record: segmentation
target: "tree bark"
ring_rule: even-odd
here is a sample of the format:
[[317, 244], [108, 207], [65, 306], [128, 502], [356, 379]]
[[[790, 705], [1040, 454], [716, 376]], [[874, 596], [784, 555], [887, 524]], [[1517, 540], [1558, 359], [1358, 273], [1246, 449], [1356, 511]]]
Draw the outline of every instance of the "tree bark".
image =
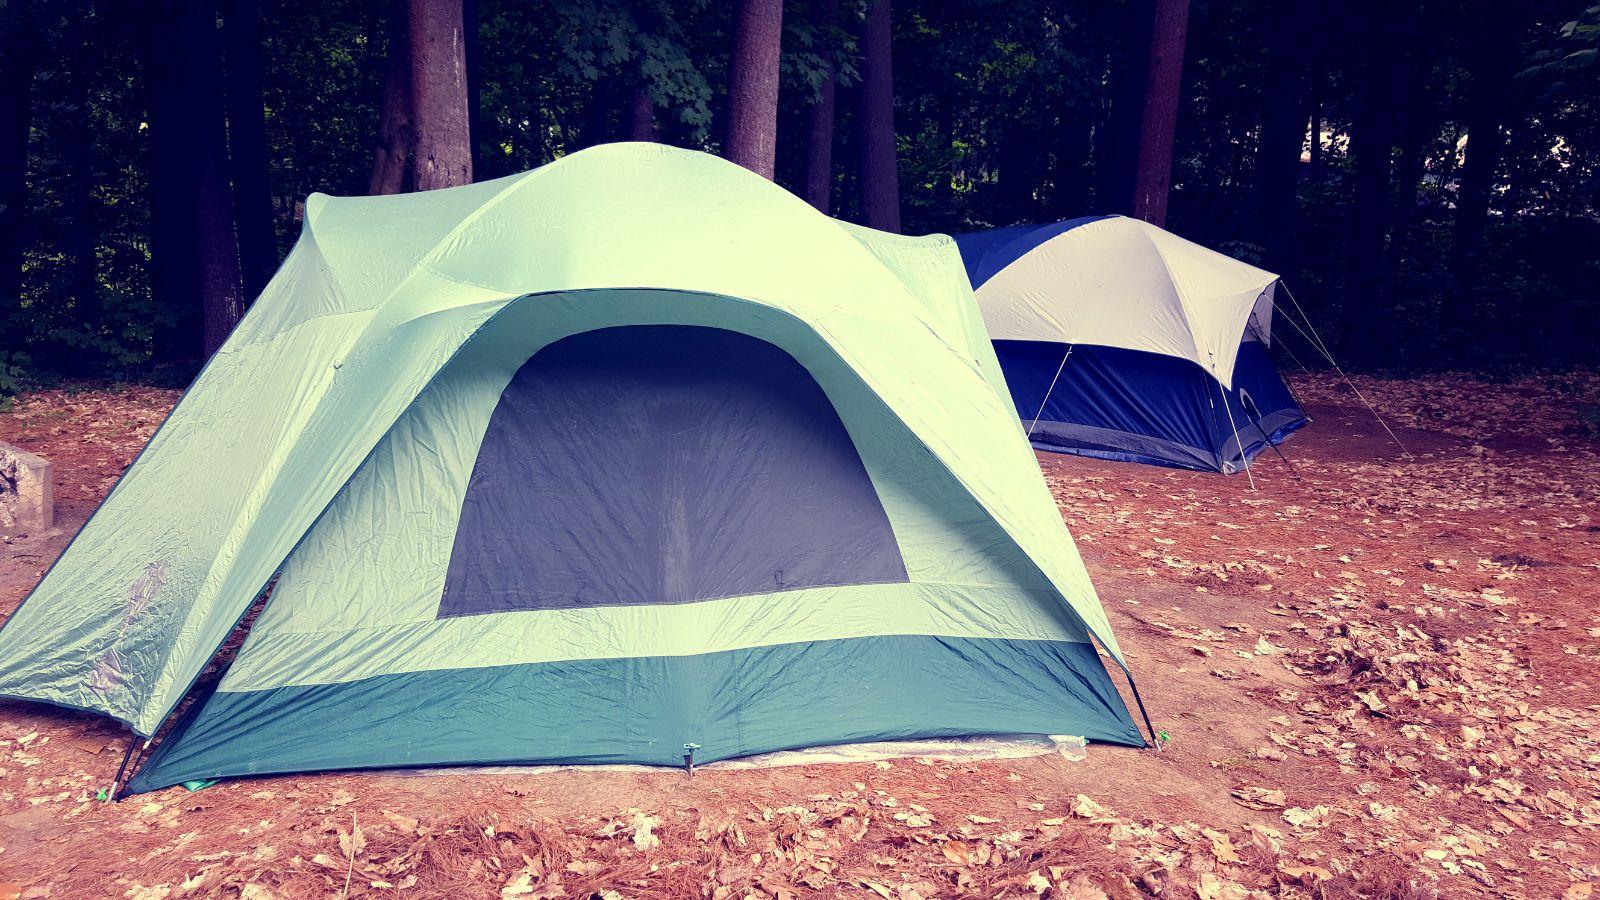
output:
[[405, 190], [413, 128], [410, 93], [410, 62], [406, 7], [403, 0], [391, 0], [386, 19], [386, 56], [374, 164], [369, 184], [369, 193], [374, 195], [399, 193]]
[[225, 0], [223, 12], [229, 143], [235, 198], [238, 242], [246, 302], [252, 301], [260, 294], [276, 270], [279, 260], [268, 176], [268, 156], [263, 99], [260, 18], [258, 0]]
[[68, 225], [63, 240], [65, 255], [66, 294], [77, 306], [82, 322], [98, 325], [106, 322], [99, 299], [97, 250], [99, 233], [93, 187], [96, 183], [93, 167], [94, 137], [90, 106], [91, 79], [93, 70], [90, 29], [92, 18], [88, 0], [79, 0], [68, 7], [69, 27], [61, 32], [63, 46], [55, 54], [63, 61], [66, 99], [71, 106], [59, 123], [59, 132], [55, 137], [63, 157], [65, 176], [62, 192], [62, 216]]
[[465, 74], [467, 93], [468, 148], [473, 176], [479, 179], [487, 178], [482, 162], [479, 140], [483, 134], [480, 123], [481, 111], [481, 80], [482, 58], [480, 41], [481, 35], [481, 25], [478, 0], [462, 0], [462, 16]]
[[1091, 125], [1088, 118], [1079, 109], [1062, 110], [1057, 119], [1052, 177], [1054, 191], [1052, 198], [1055, 217], [1064, 219], [1084, 215], [1088, 210], [1088, 185], [1086, 176], [1087, 162], [1091, 144]]
[[818, 89], [818, 95], [807, 111], [805, 155], [805, 200], [825, 215], [830, 212], [834, 181], [832, 164], [836, 117], [837, 75], [833, 61], [837, 49], [831, 37], [838, 23], [838, 0], [823, 0], [818, 4], [817, 23], [819, 30], [829, 35], [822, 50], [828, 62], [824, 65], [824, 78]]
[[1437, 124], [1428, 95], [1428, 84], [1433, 58], [1422, 17], [1416, 16], [1410, 19], [1410, 32], [1401, 40], [1405, 48], [1403, 74], [1398, 90], [1400, 151], [1395, 167], [1392, 222], [1386, 271], [1393, 274], [1410, 253], [1413, 235], [1418, 219], [1418, 196], [1423, 174], [1428, 143], [1437, 133]]
[[1188, 0], [1156, 0], [1151, 40], [1145, 102], [1141, 123], [1137, 170], [1134, 185], [1133, 212], [1135, 216], [1158, 226], [1165, 225], [1171, 182], [1175, 133], [1181, 90], [1189, 4]]
[[1470, 82], [1467, 86], [1466, 139], [1452, 235], [1451, 262], [1454, 282], [1441, 310], [1441, 327], [1453, 349], [1459, 352], [1475, 321], [1474, 298], [1479, 276], [1490, 202], [1505, 143], [1502, 129], [1515, 66], [1511, 55], [1496, 40], [1480, 46], [1468, 61]]
[[414, 190], [423, 191], [467, 184], [472, 182], [471, 142], [464, 35], [462, 0], [407, 0], [407, 32], [410, 62], [409, 89], [412, 109], [413, 137], [411, 171]]
[[10, 0], [0, 20], [0, 84], [6, 88], [0, 92], [0, 310], [15, 301], [20, 290], [22, 262], [26, 230], [23, 221], [27, 197], [26, 180], [29, 138], [32, 122], [32, 87], [38, 62], [41, 0]]
[[585, 106], [580, 139], [580, 147], [590, 147], [608, 142], [612, 139], [611, 124], [611, 114], [614, 101], [614, 80], [612, 76], [601, 74], [596, 79], [592, 87], [589, 101]]
[[996, 198], [999, 216], [1008, 223], [1034, 220], [1035, 199], [1039, 178], [1039, 170], [1044, 162], [1039, 151], [1042, 144], [1040, 136], [1031, 124], [1023, 121], [1013, 121], [1001, 126], [1002, 141], [997, 149]]
[[[1353, 157], [1353, 206], [1348, 244], [1341, 338], [1343, 353], [1355, 365], [1370, 365], [1380, 357], [1386, 328], [1378, 324], [1386, 279], [1385, 245], [1391, 208], [1391, 167], [1394, 138], [1394, 115], [1392, 91], [1394, 49], [1385, 30], [1380, 27], [1365, 36], [1365, 53], [1358, 75], [1355, 115], [1353, 119], [1350, 151]], [[1384, 21], [1377, 9], [1370, 21]]]
[[1309, 164], [1308, 177], [1314, 183], [1318, 183], [1322, 180], [1324, 163], [1324, 150], [1322, 138], [1323, 121], [1320, 97], [1314, 97], [1311, 102], [1311, 110], [1308, 127]]
[[884, 231], [899, 232], [901, 227], [892, 74], [892, 25], [890, 0], [869, 0], [865, 20], [861, 44], [863, 58], [860, 90], [861, 106], [858, 118], [860, 125], [862, 200], [865, 225]]
[[726, 154], [728, 159], [769, 179], [774, 178], [783, 8], [782, 0], [739, 0], [736, 16], [734, 43], [731, 60]]
[[187, 350], [209, 356], [219, 348], [238, 321], [242, 312], [241, 279], [230, 178], [220, 49], [215, 6], [204, 0], [159, 0], [146, 6], [145, 33], [141, 46], [149, 96], [152, 153], [153, 233], [152, 250], [158, 265], [157, 289], [173, 291], [167, 302], [179, 309], [191, 309], [199, 316], [199, 344]]
[[1097, 131], [1095, 142], [1095, 200], [1099, 212], [1128, 214], [1132, 212], [1140, 136], [1149, 70], [1148, 61], [1153, 26], [1154, 0], [1131, 0], [1125, 7], [1127, 18], [1121, 29], [1125, 38], [1110, 59], [1110, 110]]
[[652, 142], [657, 139], [655, 120], [655, 108], [647, 85], [640, 83], [634, 86], [630, 100], [628, 140]]

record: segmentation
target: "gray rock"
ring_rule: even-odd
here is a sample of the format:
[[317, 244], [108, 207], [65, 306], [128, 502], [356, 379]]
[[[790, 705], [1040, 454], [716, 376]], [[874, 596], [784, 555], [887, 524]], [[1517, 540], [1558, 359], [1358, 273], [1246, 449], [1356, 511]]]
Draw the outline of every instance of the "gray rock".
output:
[[36, 534], [49, 530], [53, 524], [52, 464], [42, 458], [14, 446], [0, 442], [0, 535]]

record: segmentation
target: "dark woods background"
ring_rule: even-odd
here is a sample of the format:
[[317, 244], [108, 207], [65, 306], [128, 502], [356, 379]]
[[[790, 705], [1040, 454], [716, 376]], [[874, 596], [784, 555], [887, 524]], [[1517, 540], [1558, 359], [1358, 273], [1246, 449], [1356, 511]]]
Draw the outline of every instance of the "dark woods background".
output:
[[[1355, 366], [1390, 369], [1567, 367], [1600, 358], [1600, 62], [1600, 7], [1583, 0], [1353, 0], [1335, 3], [1288, 0], [893, 0], [888, 27], [873, 41], [864, 0], [789, 0], [783, 5], [775, 180], [836, 215], [924, 234], [1135, 209], [1139, 167], [1165, 148], [1141, 146], [1140, 118], [1151, 104], [1177, 103], [1167, 228], [1282, 273], [1301, 302]], [[734, 50], [734, 2], [466, 0], [466, 122], [431, 116], [428, 134], [407, 137], [403, 98], [420, 110], [441, 70], [386, 0], [0, 0], [0, 395], [26, 381], [71, 376], [185, 379], [261, 287], [295, 238], [307, 193], [357, 194], [452, 183], [448, 157], [425, 179], [397, 160], [432, 136], [470, 133], [471, 176], [478, 181], [528, 169], [592, 143], [638, 137], [723, 153], [729, 91], [747, 60]], [[1169, 98], [1148, 77], [1150, 54], [1182, 53], [1181, 88]], [[862, 87], [862, 71], [892, 66], [893, 108]], [[1284, 349], [1309, 365], [1316, 353], [1288, 331]], [[872, 175], [891, 149], [898, 165], [897, 184]]]

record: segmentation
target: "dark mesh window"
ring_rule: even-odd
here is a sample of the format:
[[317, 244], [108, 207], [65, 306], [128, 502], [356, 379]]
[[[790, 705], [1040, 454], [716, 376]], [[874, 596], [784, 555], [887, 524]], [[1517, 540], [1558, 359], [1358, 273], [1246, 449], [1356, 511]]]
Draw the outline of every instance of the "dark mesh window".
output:
[[893, 532], [855, 448], [828, 398], [807, 371], [781, 349], [750, 336], [719, 329], [688, 326], [634, 326], [603, 329], [562, 339], [538, 352], [513, 376], [491, 417], [465, 497], [439, 614], [444, 617], [513, 610], [674, 603], [817, 586], [905, 581], [907, 577]]

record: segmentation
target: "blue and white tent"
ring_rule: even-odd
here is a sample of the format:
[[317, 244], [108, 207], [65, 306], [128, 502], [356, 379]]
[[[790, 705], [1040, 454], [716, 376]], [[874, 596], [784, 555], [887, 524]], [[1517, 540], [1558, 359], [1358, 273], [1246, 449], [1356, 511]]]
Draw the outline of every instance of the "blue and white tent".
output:
[[1044, 225], [1023, 225], [955, 236], [1019, 416], [1036, 449], [1226, 473], [1236, 472], [1270, 443], [1275, 444], [1309, 422], [1268, 356], [1277, 276], [1196, 244], [1145, 222], [1121, 216], [1097, 216]]

